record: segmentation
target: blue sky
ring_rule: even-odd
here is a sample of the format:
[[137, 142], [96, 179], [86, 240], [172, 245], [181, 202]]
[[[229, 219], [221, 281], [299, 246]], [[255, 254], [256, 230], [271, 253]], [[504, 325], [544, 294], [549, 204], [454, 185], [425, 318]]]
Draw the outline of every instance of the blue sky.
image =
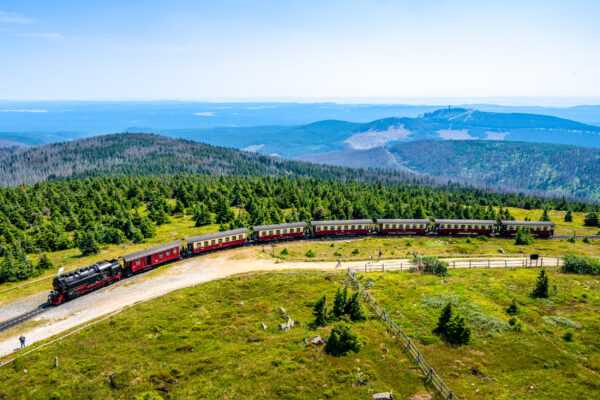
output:
[[242, 1], [224, 0], [212, 2], [184, 0], [159, 1], [153, 0], [52, 1], [2, 0], [0, 4], [0, 99], [299, 99], [539, 96], [600, 97], [600, 1], [590, 0], [453, 1], [449, 0], [395, 1], [390, 0], [332, 1]]

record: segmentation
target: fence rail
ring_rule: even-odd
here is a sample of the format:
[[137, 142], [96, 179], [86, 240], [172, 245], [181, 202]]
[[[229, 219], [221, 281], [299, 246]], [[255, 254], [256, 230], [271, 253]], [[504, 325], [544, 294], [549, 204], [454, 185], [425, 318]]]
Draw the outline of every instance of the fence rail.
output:
[[[532, 259], [524, 257], [520, 258], [512, 258], [494, 259], [490, 258], [476, 259], [469, 258], [445, 260], [448, 264], [449, 269], [489, 268], [538, 268], [557, 269], [561, 267], [563, 263], [562, 259], [558, 257], [542, 257], [536, 259]], [[349, 267], [350, 270], [356, 272], [375, 272], [398, 271], [411, 271], [417, 269], [417, 265], [412, 261], [402, 261], [400, 262], [368, 262], [363, 265], [354, 265]]]
[[432, 385], [444, 400], [458, 400], [458, 398], [428, 362], [409, 337], [403, 331], [396, 322], [391, 319], [385, 309], [380, 306], [373, 297], [360, 283], [356, 276], [356, 272], [348, 268], [347, 273], [353, 287], [357, 290], [373, 312], [376, 314], [385, 325], [387, 330], [393, 335], [399, 339], [404, 350], [420, 369], [425, 376], [427, 382]]

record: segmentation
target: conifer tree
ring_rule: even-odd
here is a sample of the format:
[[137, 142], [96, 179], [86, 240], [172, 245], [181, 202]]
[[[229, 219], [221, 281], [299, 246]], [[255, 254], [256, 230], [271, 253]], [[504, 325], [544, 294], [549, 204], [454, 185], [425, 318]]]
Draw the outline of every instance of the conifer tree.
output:
[[438, 322], [436, 328], [434, 328], [433, 333], [438, 335], [443, 336], [447, 334], [447, 328], [448, 324], [452, 317], [452, 307], [451, 303], [447, 303], [447, 304], [443, 309], [438, 319]]
[[352, 321], [361, 321], [366, 319], [365, 315], [360, 304], [359, 292], [353, 294], [348, 302], [347, 313]]
[[347, 287], [342, 291], [339, 287], [335, 295], [334, 302], [332, 312], [334, 318], [337, 319], [341, 318], [345, 314], [346, 310], [347, 298]]
[[326, 297], [322, 296], [313, 306], [313, 314], [315, 318], [314, 325], [318, 327], [323, 326], [327, 324], [328, 315], [326, 301]]
[[325, 352], [334, 356], [342, 356], [347, 354], [350, 352], [359, 352], [362, 347], [362, 344], [356, 334], [353, 333], [348, 325], [340, 324], [333, 328], [325, 346]]
[[589, 226], [600, 226], [599, 223], [599, 218], [597, 213], [595, 212], [591, 212], [587, 214], [586, 215], [584, 219], [584, 225]]
[[465, 324], [464, 319], [460, 316], [456, 314], [449, 322], [446, 327], [445, 339], [448, 343], [456, 345], [463, 345], [467, 344], [470, 340], [470, 330]]
[[540, 219], [540, 221], [550, 221], [550, 218], [548, 214], [548, 210], [546, 207], [543, 211], [543, 213]]
[[564, 217], [564, 221], [567, 222], [572, 222], [573, 220], [572, 211], [570, 210], [568, 210], [565, 215]]
[[544, 269], [541, 269], [540, 273], [537, 278], [535, 287], [531, 294], [535, 298], [549, 298], [548, 288], [549, 290], [549, 283], [547, 275]]

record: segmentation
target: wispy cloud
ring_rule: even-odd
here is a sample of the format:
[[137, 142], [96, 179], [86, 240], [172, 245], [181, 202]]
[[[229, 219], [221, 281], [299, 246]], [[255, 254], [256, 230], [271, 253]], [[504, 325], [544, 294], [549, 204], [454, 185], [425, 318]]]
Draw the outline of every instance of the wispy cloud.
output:
[[34, 19], [28, 17], [18, 13], [10, 12], [0, 11], [0, 23], [13, 24], [30, 24], [34, 22]]
[[62, 39], [63, 35], [59, 33], [55, 32], [33, 32], [29, 33], [22, 33], [16, 34], [16, 36], [24, 38], [29, 38], [42, 39], [53, 40]]
[[194, 115], [202, 117], [212, 117], [216, 114], [214, 112], [210, 111], [206, 111], [204, 112], [198, 112], [194, 113]]

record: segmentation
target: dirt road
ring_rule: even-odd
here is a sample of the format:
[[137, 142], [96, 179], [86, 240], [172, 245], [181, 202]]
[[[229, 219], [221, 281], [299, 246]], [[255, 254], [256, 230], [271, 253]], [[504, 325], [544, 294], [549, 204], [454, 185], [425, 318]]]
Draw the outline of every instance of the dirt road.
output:
[[[199, 257], [185, 260], [172, 265], [164, 266], [161, 271], [136, 276], [69, 302], [55, 308], [51, 308], [28, 323], [11, 329], [0, 336], [0, 357], [12, 353], [18, 347], [18, 337], [22, 335], [26, 336], [28, 345], [40, 341], [107, 314], [115, 312], [127, 306], [161, 296], [172, 291], [237, 274], [256, 271], [271, 271], [295, 269], [302, 270], [333, 270], [340, 267], [337, 262], [283, 262], [268, 258], [253, 258], [248, 249], [238, 249], [205, 257]], [[26, 298], [0, 308], [0, 314], [2, 321], [39, 304], [47, 294], [43, 293]], [[365, 261], [344, 262], [341, 268], [357, 268], [365, 266]], [[385, 260], [388, 265], [408, 262], [408, 260]], [[502, 259], [495, 256], [494, 260]]]

